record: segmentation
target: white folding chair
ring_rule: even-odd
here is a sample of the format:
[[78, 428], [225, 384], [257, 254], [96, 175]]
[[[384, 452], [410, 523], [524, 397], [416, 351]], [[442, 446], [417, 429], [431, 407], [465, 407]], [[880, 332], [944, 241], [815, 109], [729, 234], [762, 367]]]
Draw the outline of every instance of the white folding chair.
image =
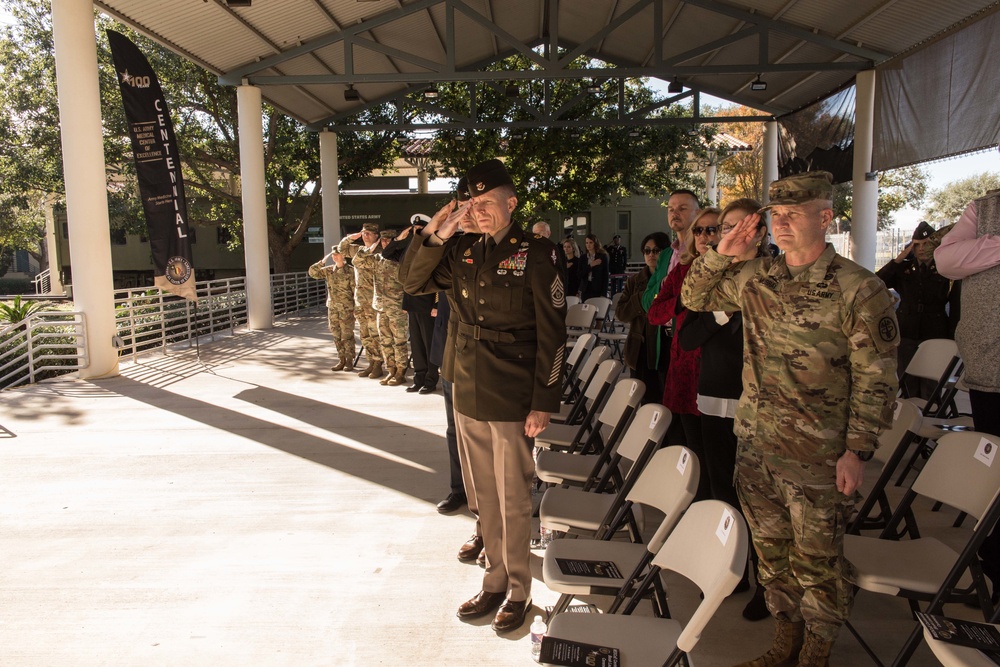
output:
[[573, 296], [567, 296], [565, 297], [567, 308], [581, 303], [581, 300], [579, 296], [571, 295]]
[[[954, 340], [941, 338], [922, 341], [900, 379], [900, 390], [903, 397], [915, 403], [926, 417], [936, 415], [942, 407], [941, 399], [948, 382], [961, 362], [959, 357], [957, 345]], [[930, 398], [926, 400], [905, 395], [908, 378], [916, 378], [933, 381], [937, 384]]]
[[609, 297], [592, 297], [587, 299], [584, 303], [594, 305], [597, 309], [597, 313], [595, 317], [595, 327], [599, 330], [604, 330], [607, 320], [612, 301]]
[[586, 441], [591, 431], [596, 431], [598, 427], [595, 423], [622, 369], [621, 362], [608, 359], [601, 363], [591, 378], [583, 398], [585, 409], [579, 423], [565, 424], [551, 423], [535, 439], [535, 446], [547, 450], [552, 449], [575, 450]]
[[583, 334], [570, 344], [570, 348], [564, 365], [565, 369], [565, 377], [563, 385], [563, 395], [566, 396], [570, 387], [575, 380], [579, 373], [582, 361], [586, 355], [592, 350], [597, 340], [595, 334]]
[[593, 331], [597, 313], [597, 307], [591, 304], [583, 303], [567, 307], [566, 323], [568, 340], [571, 342], [584, 333], [589, 333]]
[[[720, 501], [708, 500], [691, 505], [653, 560], [650, 571], [622, 614], [584, 614], [564, 613], [552, 618], [542, 649], [543, 662], [552, 641], [565, 640], [620, 649], [622, 667], [655, 667], [676, 665], [684, 655], [694, 649], [705, 627], [726, 597], [731, 594], [742, 576], [747, 560], [748, 532], [743, 518], [734, 508]], [[661, 577], [661, 571], [670, 571], [685, 577], [701, 590], [703, 599], [685, 625], [676, 620], [627, 615], [639, 604], [654, 579]]]
[[[541, 528], [598, 538], [602, 538], [653, 453], [661, 443], [672, 418], [670, 411], [661, 404], [648, 404], [639, 408], [598, 483], [589, 492], [578, 488], [552, 487], [544, 492], [539, 508], [539, 520]], [[622, 526], [627, 527], [631, 541], [641, 542], [642, 512], [633, 507]], [[613, 486], [616, 490], [611, 493], [606, 492]]]
[[[612, 449], [620, 439], [640, 402], [645, 390], [645, 385], [642, 381], [633, 379], [622, 379], [615, 384], [597, 419], [597, 427], [593, 428], [585, 441], [578, 440], [561, 452], [552, 447], [544, 448], [540, 441], [546, 441], [548, 433], [557, 431], [562, 425], [550, 425], [535, 440], [537, 446], [543, 447], [536, 457], [536, 475], [540, 481], [551, 484], [561, 484], [569, 482], [585, 485], [600, 475], [604, 465], [610, 460]], [[604, 363], [619, 363], [609, 360]]]
[[586, 356], [581, 366], [580, 372], [570, 387], [559, 413], [552, 415], [551, 421], [555, 423], [578, 423], [586, 408], [585, 393], [599, 365], [609, 358], [610, 352], [605, 346], [595, 346]]
[[[1000, 460], [987, 465], [986, 458], [1000, 446], [1000, 437], [969, 431], [943, 435], [911, 487], [906, 493], [882, 534], [892, 538], [918, 495], [948, 505], [979, 519], [990, 509], [1000, 487]], [[901, 540], [845, 535], [844, 554], [858, 570], [854, 584], [867, 591], [906, 598], [913, 610], [917, 611], [917, 600], [933, 600], [960, 556], [951, 547], [932, 537]], [[978, 602], [988, 616], [992, 611], [989, 594], [978, 559], [972, 558], [957, 581], [955, 589], [947, 592], [947, 602]], [[851, 624], [846, 624], [870, 654], [874, 655]], [[981, 523], [970, 534], [969, 540], [975, 538]]]
[[[633, 503], [658, 509], [665, 516], [647, 545], [593, 539], [557, 540], [546, 550], [543, 561], [543, 581], [549, 589], [562, 594], [552, 612], [553, 616], [566, 610], [574, 597], [599, 594], [616, 596], [607, 613], [614, 613], [627, 596], [633, 583], [638, 582], [694, 497], [698, 486], [700, 464], [696, 456], [684, 447], [676, 446], [662, 449], [656, 452], [627, 496], [626, 503], [618, 515], [622, 518]], [[559, 560], [596, 561], [612, 562], [623, 576], [611, 578], [563, 573]], [[666, 615], [666, 600], [654, 595], [654, 606], [661, 617]], [[608, 537], [617, 529], [613, 522], [608, 533]]]

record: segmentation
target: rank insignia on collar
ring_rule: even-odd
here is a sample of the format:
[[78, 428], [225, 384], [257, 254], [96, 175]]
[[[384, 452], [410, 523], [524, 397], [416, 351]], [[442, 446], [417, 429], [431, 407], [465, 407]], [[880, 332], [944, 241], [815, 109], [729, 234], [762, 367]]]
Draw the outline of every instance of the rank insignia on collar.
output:
[[517, 242], [518, 241], [514, 238], [511, 238], [509, 242], [512, 244], [516, 244]]

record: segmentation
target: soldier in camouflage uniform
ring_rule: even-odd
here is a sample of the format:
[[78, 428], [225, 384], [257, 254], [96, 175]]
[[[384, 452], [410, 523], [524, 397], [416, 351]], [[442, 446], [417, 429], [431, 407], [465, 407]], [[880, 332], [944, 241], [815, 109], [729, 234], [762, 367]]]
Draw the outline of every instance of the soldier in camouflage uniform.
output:
[[408, 316], [402, 309], [403, 286], [398, 280], [399, 264], [397, 258], [406, 245], [400, 240], [394, 242], [395, 232], [385, 229], [381, 233], [380, 243], [373, 248], [361, 249], [355, 258], [355, 266], [364, 269], [370, 267], [374, 274], [374, 286], [373, 305], [377, 318], [377, 325], [384, 362], [388, 375], [380, 384], [394, 386], [404, 383], [409, 356], [408, 337]]
[[[354, 302], [355, 282], [354, 270], [347, 265], [344, 256], [335, 245], [331, 253], [308, 268], [308, 275], [315, 279], [322, 279], [326, 281], [328, 295], [326, 304], [328, 309], [328, 322], [338, 353], [339, 363], [331, 368], [331, 371], [352, 370], [355, 351], [354, 326], [355, 322], [355, 306]], [[325, 262], [328, 257], [332, 257], [335, 265], [326, 267]]]
[[[372, 267], [361, 268], [355, 265], [355, 316], [358, 321], [362, 346], [368, 357], [369, 365], [357, 374], [362, 377], [380, 378], [383, 374], [383, 361], [377, 326], [376, 312], [373, 307], [374, 289], [374, 275]], [[371, 247], [379, 241], [378, 226], [373, 223], [365, 223], [361, 232], [350, 235], [341, 240], [338, 248], [344, 255], [352, 260], [364, 248]], [[359, 239], [363, 240], [363, 246], [353, 243]]]
[[896, 390], [895, 358], [899, 337], [892, 297], [876, 275], [837, 254], [824, 238], [831, 220], [832, 178], [827, 172], [811, 172], [776, 181], [769, 186], [773, 236], [785, 254], [729, 265], [752, 242], [760, 217], [757, 213], [744, 219], [711, 251], [695, 261], [682, 288], [682, 300], [690, 309], [700, 311], [743, 311], [745, 352], [742, 394], [734, 427], [738, 438], [736, 486], [760, 561], [760, 579], [770, 613], [776, 618], [777, 630], [772, 648], [764, 655], [741, 666], [758, 667], [827, 665], [830, 648], [851, 608], [853, 567], [843, 557], [843, 534], [863, 477], [864, 462], [871, 458], [880, 430], [890, 424]]

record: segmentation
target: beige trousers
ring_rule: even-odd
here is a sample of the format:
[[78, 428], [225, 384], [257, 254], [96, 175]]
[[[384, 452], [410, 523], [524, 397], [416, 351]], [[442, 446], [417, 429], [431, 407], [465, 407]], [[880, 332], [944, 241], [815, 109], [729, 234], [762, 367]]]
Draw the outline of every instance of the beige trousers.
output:
[[522, 601], [530, 597], [532, 577], [530, 567], [531, 488], [534, 471], [531, 440], [524, 435], [524, 422], [488, 422], [475, 420], [456, 412], [456, 428], [459, 438], [468, 454], [469, 471], [478, 509], [487, 561], [482, 587], [486, 592], [505, 592], [509, 600]]

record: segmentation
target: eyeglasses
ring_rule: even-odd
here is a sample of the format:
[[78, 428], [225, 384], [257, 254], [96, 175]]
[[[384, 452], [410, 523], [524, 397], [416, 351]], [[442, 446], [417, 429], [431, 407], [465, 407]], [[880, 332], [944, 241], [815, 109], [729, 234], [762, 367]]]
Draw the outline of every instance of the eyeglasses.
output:
[[661, 249], [657, 247], [644, 247], [643, 250], [644, 255], [656, 255], [661, 253]]
[[692, 232], [695, 237], [702, 235], [704, 233], [708, 235], [713, 235], [717, 234], [719, 230], [719, 226], [712, 226], [702, 227], [698, 226], [693, 228], [692, 227]]

